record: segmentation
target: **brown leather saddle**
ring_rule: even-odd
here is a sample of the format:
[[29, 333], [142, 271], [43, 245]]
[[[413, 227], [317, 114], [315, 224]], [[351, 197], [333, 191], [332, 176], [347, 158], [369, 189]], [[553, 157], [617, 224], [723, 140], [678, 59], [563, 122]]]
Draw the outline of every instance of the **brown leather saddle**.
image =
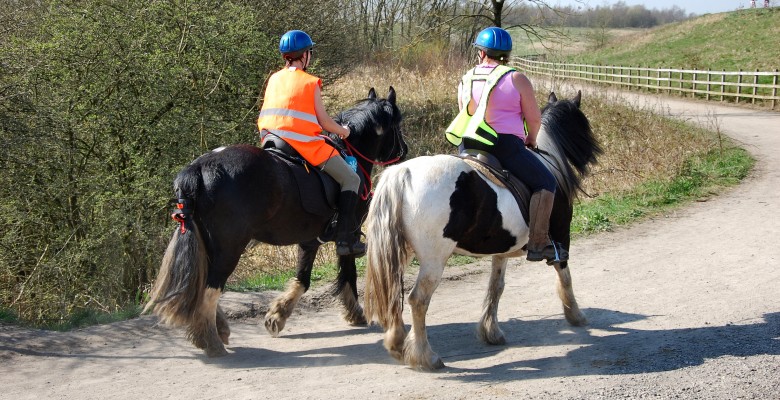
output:
[[333, 215], [337, 209], [337, 201], [340, 189], [339, 184], [331, 177], [308, 162], [294, 149], [282, 139], [272, 134], [266, 134], [262, 141], [261, 147], [287, 164], [296, 182], [304, 210], [312, 214], [323, 216]]
[[472, 149], [465, 149], [459, 154], [454, 156], [462, 159], [470, 165], [487, 179], [499, 186], [506, 188], [514, 197], [527, 224], [530, 220], [529, 213], [529, 204], [531, 194], [529, 188], [516, 177], [502, 167], [498, 159], [490, 153], [484, 151]]

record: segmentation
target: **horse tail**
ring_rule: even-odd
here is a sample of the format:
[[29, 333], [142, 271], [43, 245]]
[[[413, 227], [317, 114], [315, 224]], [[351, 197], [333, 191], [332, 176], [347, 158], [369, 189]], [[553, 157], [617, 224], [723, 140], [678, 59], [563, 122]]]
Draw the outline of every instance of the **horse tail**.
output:
[[385, 169], [372, 199], [367, 217], [367, 236], [365, 306], [365, 316], [369, 322], [376, 320], [386, 329], [391, 326], [396, 326], [401, 323], [400, 319], [403, 305], [403, 280], [404, 268], [408, 260], [408, 249], [403, 222], [403, 213], [404, 194], [409, 188], [410, 172], [407, 167], [401, 165]]
[[193, 163], [180, 172], [174, 182], [174, 189], [178, 199], [177, 210], [172, 216], [181, 224], [175, 230], [164, 254], [158, 276], [150, 294], [150, 298], [143, 311], [151, 311], [159, 317], [161, 322], [176, 326], [189, 325], [202, 302], [208, 269], [208, 258], [205, 245], [200, 232], [194, 211], [196, 195], [203, 183], [199, 165]]

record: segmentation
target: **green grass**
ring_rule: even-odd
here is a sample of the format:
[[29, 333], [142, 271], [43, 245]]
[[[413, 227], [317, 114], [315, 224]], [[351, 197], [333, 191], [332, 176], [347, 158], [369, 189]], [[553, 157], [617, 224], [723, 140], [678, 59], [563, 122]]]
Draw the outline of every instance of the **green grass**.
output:
[[574, 218], [572, 222], [572, 232], [575, 237], [590, 233], [611, 230], [616, 227], [634, 222], [651, 215], [655, 215], [690, 201], [708, 197], [720, 189], [735, 185], [747, 176], [756, 161], [743, 149], [735, 147], [728, 147], [721, 151], [714, 150], [701, 157], [695, 157], [688, 160], [678, 175], [667, 181], [648, 181], [624, 193], [611, 194], [609, 193], [592, 200], [580, 202], [575, 206]]
[[645, 66], [657, 68], [684, 68], [689, 69], [738, 71], [739, 69], [750, 71], [757, 69], [767, 71], [780, 67], [780, 49], [777, 38], [780, 33], [780, 7], [765, 9], [751, 9], [726, 13], [706, 15], [690, 20], [666, 25], [638, 32], [632, 35], [616, 36], [603, 48], [581, 52], [569, 57], [569, 61], [581, 63], [602, 65]]
[[[291, 268], [290, 270], [271, 273], [258, 273], [229, 284], [226, 286], [227, 290], [239, 292], [253, 292], [267, 290], [283, 290], [287, 282], [295, 276], [295, 271]], [[334, 282], [337, 276], [337, 265], [330, 263], [320, 266], [313, 267], [311, 279], [313, 286], [325, 283]], [[466, 265], [475, 262], [477, 258], [455, 254], [451, 256], [446, 265], [453, 266]], [[355, 261], [359, 276], [365, 274], [365, 258], [360, 258]], [[420, 266], [414, 258], [412, 262], [412, 267]]]
[[[291, 278], [295, 277], [296, 270], [291, 266], [290, 270], [277, 271], [269, 273], [257, 273], [240, 279], [234, 282], [230, 282], [226, 285], [226, 289], [230, 291], [243, 292], [250, 292], [268, 290], [283, 290], [286, 284]], [[327, 283], [334, 282], [338, 273], [338, 268], [336, 264], [332, 263], [325, 263], [322, 265], [317, 265], [312, 269], [311, 280], [313, 286], [323, 283]], [[365, 258], [360, 258], [355, 261], [358, 274], [363, 274], [365, 270]]]

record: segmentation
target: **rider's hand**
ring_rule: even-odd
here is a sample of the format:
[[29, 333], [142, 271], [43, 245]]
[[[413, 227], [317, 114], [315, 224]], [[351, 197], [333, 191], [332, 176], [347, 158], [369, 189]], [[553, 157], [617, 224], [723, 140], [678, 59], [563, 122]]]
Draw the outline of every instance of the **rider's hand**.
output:
[[350, 126], [348, 124], [346, 125], [342, 125], [343, 129], [344, 127], [346, 131], [346, 134], [342, 134], [338, 135], [341, 139], [345, 139], [350, 136], [351, 132]]

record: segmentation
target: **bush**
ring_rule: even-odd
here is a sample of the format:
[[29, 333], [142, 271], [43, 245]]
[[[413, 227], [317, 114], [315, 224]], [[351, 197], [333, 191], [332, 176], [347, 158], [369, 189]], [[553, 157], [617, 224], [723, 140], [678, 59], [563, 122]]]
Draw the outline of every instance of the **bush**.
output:
[[259, 30], [257, 12], [229, 2], [206, 1], [202, 2], [115, 0], [93, 2], [79, 1], [51, 2], [45, 12], [16, 13], [15, 29], [0, 42], [0, 145], [4, 149], [0, 158], [0, 234], [0, 299], [26, 320], [57, 319], [88, 308], [112, 312], [133, 299], [154, 276], [168, 236], [167, 204], [172, 180], [179, 168], [204, 151], [224, 144], [255, 141], [253, 124], [258, 90], [268, 71], [278, 67], [277, 41]]

